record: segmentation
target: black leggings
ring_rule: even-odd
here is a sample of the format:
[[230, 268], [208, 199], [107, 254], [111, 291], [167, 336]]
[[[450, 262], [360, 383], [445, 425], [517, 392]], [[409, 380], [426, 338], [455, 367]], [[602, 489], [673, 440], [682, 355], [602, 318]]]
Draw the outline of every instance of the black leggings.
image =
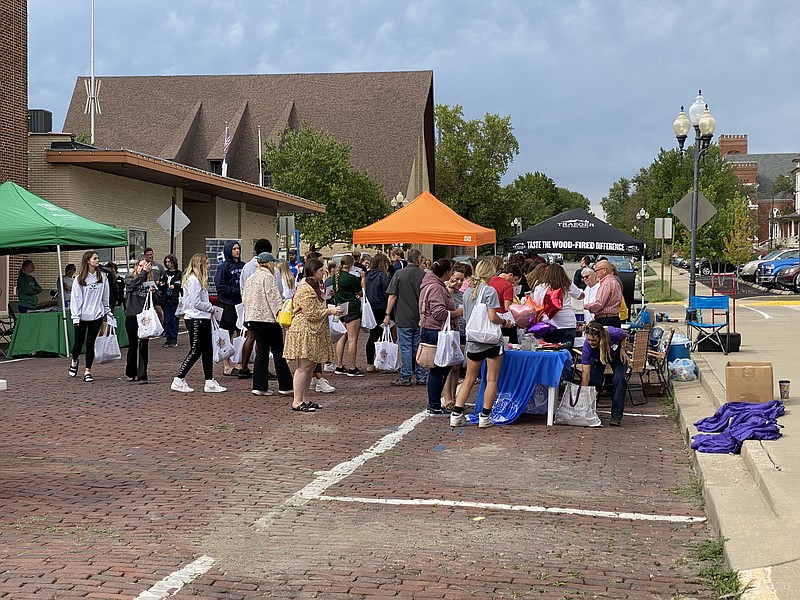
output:
[[180, 379], [184, 379], [192, 367], [202, 355], [202, 360], [204, 375], [206, 380], [213, 380], [213, 354], [210, 319], [183, 319], [189, 334], [190, 348], [181, 366], [177, 375]]
[[85, 343], [86, 345], [86, 361], [85, 368], [91, 369], [95, 356], [95, 342], [102, 325], [102, 318], [91, 321], [85, 321], [81, 320], [79, 323], [74, 325], [74, 341], [71, 355], [73, 360], [77, 360]]
[[383, 327], [382, 327], [385, 316], [385, 308], [376, 308], [372, 308], [377, 323], [376, 327], [371, 329], [369, 335], [366, 345], [366, 361], [368, 365], [374, 365], [375, 353], [375, 342], [379, 341], [383, 333]]

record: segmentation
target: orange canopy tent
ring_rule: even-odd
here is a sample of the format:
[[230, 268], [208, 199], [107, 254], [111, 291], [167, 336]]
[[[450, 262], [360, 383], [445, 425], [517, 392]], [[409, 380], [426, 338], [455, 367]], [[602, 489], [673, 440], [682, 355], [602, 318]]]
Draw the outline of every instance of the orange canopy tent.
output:
[[497, 243], [495, 230], [475, 224], [462, 217], [432, 195], [426, 191], [402, 208], [383, 219], [366, 227], [353, 231], [353, 243], [362, 245], [407, 243], [408, 244], [432, 244], [458, 246], [475, 246]]

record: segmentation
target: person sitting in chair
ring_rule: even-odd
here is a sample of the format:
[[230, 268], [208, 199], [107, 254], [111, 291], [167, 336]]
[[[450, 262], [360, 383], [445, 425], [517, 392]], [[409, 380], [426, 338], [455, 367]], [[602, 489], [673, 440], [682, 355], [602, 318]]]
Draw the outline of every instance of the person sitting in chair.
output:
[[42, 292], [42, 288], [32, 274], [35, 270], [35, 266], [32, 260], [26, 259], [22, 264], [18, 277], [17, 282], [18, 308], [20, 313], [56, 306], [57, 302], [55, 299], [39, 302], [38, 295]]

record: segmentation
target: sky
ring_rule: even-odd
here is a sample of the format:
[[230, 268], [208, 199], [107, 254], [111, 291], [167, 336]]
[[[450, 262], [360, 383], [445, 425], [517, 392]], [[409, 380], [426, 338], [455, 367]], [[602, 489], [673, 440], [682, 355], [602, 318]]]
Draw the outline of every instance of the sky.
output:
[[[656, 158], [660, 149], [675, 147], [672, 124], [682, 104], [688, 109], [700, 88], [717, 121], [717, 134], [748, 134], [750, 153], [800, 152], [800, 79], [796, 65], [800, 52], [800, 12], [796, 0], [655, 0], [408, 0], [400, 3], [383, 0], [134, 0], [95, 0], [95, 76], [109, 76], [340, 72], [433, 70], [435, 103], [462, 106], [467, 119], [481, 119], [486, 113], [509, 117], [521, 150], [503, 179], [504, 184], [527, 172], [543, 172], [559, 186], [585, 194], [598, 214], [600, 202], [615, 181], [633, 176]], [[76, 78], [90, 75], [91, 0], [29, 0], [29, 107], [52, 111], [54, 131], [61, 130]]]

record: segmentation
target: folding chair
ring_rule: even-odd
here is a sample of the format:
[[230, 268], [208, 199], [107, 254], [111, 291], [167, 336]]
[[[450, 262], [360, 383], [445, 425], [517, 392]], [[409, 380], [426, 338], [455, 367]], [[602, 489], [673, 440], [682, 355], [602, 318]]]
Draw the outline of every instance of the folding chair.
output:
[[644, 404], [648, 402], [647, 393], [645, 387], [644, 376], [647, 370], [648, 365], [647, 360], [647, 354], [649, 342], [649, 332], [641, 329], [634, 332], [633, 348], [630, 354], [630, 367], [627, 373], [626, 378], [628, 397], [632, 405], [637, 405], [631, 392], [630, 379], [635, 372], [639, 377], [641, 390], [645, 401], [637, 404]]
[[[686, 320], [687, 328], [687, 337], [693, 338], [692, 332], [697, 331], [697, 336], [692, 346], [693, 352], [700, 342], [707, 339], [719, 345], [724, 354], [728, 354], [728, 343], [730, 328], [729, 296], [723, 295], [715, 296], [690, 296]], [[711, 322], [705, 322], [702, 310], [711, 311]], [[720, 313], [723, 313], [725, 318], [724, 322], [715, 322]], [[726, 330], [726, 337], [724, 342], [720, 334], [723, 329]]]
[[[9, 303], [8, 308], [8, 317], [0, 317], [0, 344], [7, 346], [10, 344], [16, 322], [16, 313], [13, 306], [11, 306], [17, 303]], [[0, 349], [0, 355], [7, 356], [4, 350]]]
[[660, 384], [665, 393], [671, 393], [671, 382], [669, 378], [668, 367], [667, 362], [672, 340], [675, 332], [675, 330], [672, 326], [663, 341], [663, 350], [661, 351], [648, 349], [647, 354], [648, 363], [652, 366], [656, 373]]

